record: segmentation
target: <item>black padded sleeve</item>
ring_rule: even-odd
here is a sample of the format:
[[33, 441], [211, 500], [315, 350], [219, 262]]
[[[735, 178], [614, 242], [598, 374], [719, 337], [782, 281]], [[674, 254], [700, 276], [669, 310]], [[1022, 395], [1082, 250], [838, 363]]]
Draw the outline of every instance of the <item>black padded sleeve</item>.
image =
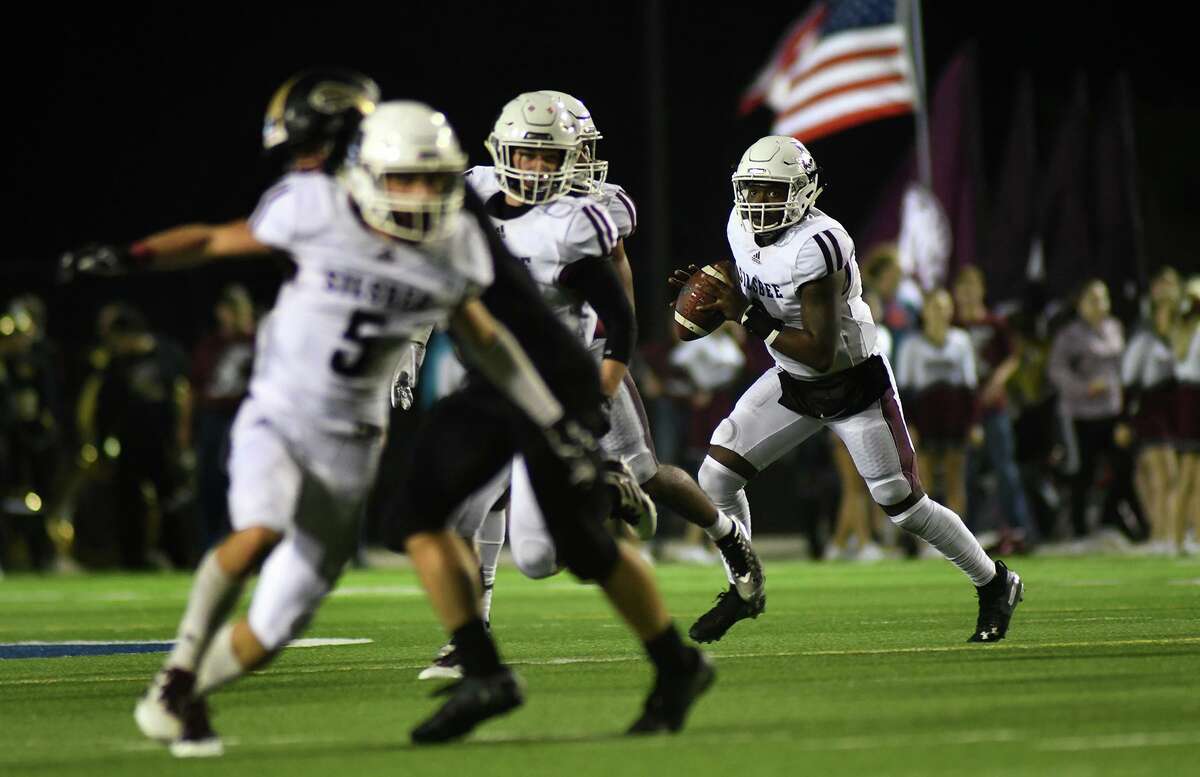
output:
[[637, 326], [633, 308], [609, 257], [589, 257], [568, 265], [560, 274], [559, 283], [575, 292], [594, 307], [604, 327], [607, 340], [605, 358], [628, 364], [637, 340]]

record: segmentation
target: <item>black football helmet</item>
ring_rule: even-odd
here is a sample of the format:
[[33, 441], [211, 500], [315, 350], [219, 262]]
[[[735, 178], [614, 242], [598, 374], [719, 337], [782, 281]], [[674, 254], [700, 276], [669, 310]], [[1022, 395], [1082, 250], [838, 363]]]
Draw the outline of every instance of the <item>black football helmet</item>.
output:
[[294, 75], [276, 90], [269, 103], [263, 125], [263, 146], [265, 151], [289, 158], [324, 151], [335, 156], [343, 149], [363, 116], [369, 114], [380, 100], [380, 89], [372, 79], [365, 75], [346, 68], [324, 67], [304, 70]]

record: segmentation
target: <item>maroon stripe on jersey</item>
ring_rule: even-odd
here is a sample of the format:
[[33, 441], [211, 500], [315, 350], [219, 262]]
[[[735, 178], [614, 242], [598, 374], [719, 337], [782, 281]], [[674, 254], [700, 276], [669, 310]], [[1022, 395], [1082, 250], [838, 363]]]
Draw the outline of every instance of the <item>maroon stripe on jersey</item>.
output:
[[902, 471], [914, 494], [922, 492], [916, 458], [893, 383], [880, 399], [880, 408], [891, 433], [896, 451], [899, 457]]
[[585, 206], [582, 211], [591, 222], [597, 234], [598, 243], [601, 250], [601, 256], [606, 257], [610, 255], [612, 250], [607, 243], [607, 234], [606, 229], [602, 228], [601, 223], [591, 211], [590, 207]]
[[631, 223], [630, 234], [637, 230], [637, 219], [636, 210], [631, 200], [621, 191], [617, 189], [616, 195], [629, 214]]
[[843, 269], [844, 265], [844, 258], [839, 243], [837, 239], [830, 230], [826, 230], [823, 235], [827, 237], [836, 255], [836, 269], [839, 270]]
[[650, 426], [640, 393], [632, 377], [626, 372], [623, 381], [631, 396], [640, 422], [645, 443], [653, 458], [656, 465], [658, 464], [657, 454], [650, 430]]
[[597, 206], [592, 205], [593, 211], [604, 227], [609, 237], [609, 242], [615, 249], [615, 243], [619, 238], [619, 234], [614, 223], [604, 210]]
[[828, 275], [832, 275], [834, 271], [834, 266], [832, 256], [829, 248], [825, 243], [823, 239], [823, 234], [818, 233], [813, 235], [814, 240], [820, 248], [824, 257]]

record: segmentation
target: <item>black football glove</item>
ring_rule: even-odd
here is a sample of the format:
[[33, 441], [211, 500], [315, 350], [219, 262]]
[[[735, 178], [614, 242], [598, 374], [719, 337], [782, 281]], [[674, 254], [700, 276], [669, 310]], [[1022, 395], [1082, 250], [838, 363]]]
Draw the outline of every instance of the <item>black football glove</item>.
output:
[[127, 248], [109, 244], [91, 243], [66, 252], [60, 256], [57, 276], [60, 283], [72, 282], [79, 275], [113, 276], [128, 272], [133, 267], [133, 260]]

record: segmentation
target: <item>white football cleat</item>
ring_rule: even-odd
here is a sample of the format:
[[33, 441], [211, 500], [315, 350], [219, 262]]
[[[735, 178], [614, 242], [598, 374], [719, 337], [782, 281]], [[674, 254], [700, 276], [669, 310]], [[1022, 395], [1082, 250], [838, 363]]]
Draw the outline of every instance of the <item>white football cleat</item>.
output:
[[134, 715], [135, 721], [142, 734], [150, 739], [163, 742], [170, 742], [179, 738], [183, 731], [183, 715], [184, 707], [194, 688], [195, 674], [181, 668], [161, 669], [153, 679], [151, 685], [135, 706]]
[[463, 674], [460, 657], [458, 656], [456, 647], [453, 642], [449, 642], [440, 649], [433, 662], [419, 673], [418, 680], [441, 679], [457, 680], [462, 678]]

